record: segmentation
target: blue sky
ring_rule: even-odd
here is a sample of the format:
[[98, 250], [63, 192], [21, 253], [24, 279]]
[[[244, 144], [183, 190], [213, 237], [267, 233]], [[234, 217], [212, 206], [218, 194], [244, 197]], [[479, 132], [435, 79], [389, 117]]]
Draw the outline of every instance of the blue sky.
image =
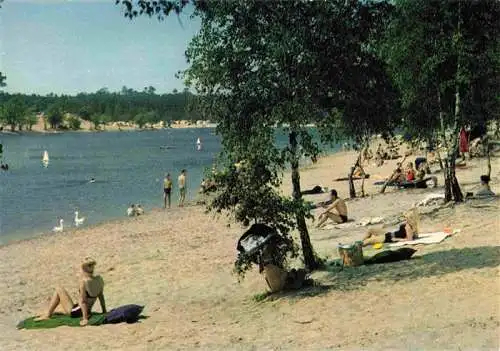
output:
[[154, 18], [143, 17], [130, 20], [124, 17], [122, 8], [116, 5], [114, 0], [5, 0], [0, 11], [0, 69], [7, 77], [7, 92], [47, 94], [51, 92], [58, 94], [75, 94], [79, 92], [94, 92], [103, 87], [107, 87], [111, 91], [119, 91], [123, 85], [140, 91], [146, 86], [154, 86], [158, 93], [171, 92], [174, 88], [181, 90], [184, 86], [182, 81], [174, 77], [176, 72], [187, 67], [184, 52], [190, 40], [196, 33], [200, 25], [198, 19], [190, 19], [187, 13], [181, 15], [179, 19], [174, 15], [161, 22]]

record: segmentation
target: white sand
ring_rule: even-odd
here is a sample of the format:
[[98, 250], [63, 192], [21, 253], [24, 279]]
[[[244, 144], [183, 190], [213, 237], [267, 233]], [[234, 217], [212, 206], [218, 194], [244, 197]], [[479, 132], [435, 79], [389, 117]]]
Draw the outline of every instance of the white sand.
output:
[[[422, 218], [422, 231], [436, 231], [448, 227], [461, 229], [460, 233], [436, 245], [418, 246], [417, 259], [398, 263], [314, 272], [313, 277], [330, 288], [326, 290], [314, 289], [256, 303], [252, 297], [267, 290], [264, 281], [254, 268], [240, 285], [232, 273], [236, 241], [244, 230], [234, 223], [229, 229], [224, 219], [215, 220], [200, 207], [151, 211], [142, 217], [120, 220], [93, 227], [53, 234], [0, 247], [0, 350], [176, 350], [191, 349], [214, 350], [323, 350], [327, 349], [350, 350], [446, 350], [499, 350], [499, 290], [498, 267], [500, 263], [498, 200], [491, 202], [472, 202], [444, 209]], [[75, 295], [78, 263], [89, 254], [98, 260], [97, 270], [107, 282], [105, 292], [108, 308], [131, 303], [146, 305], [144, 313], [150, 317], [140, 323], [78, 328], [61, 327], [47, 330], [15, 330], [17, 322], [44, 309], [55, 285], [63, 285]], [[373, 178], [366, 181], [367, 192], [374, 196], [347, 202], [352, 218], [398, 215], [435, 189], [389, 190], [386, 195], [377, 195]], [[301, 174], [304, 190], [317, 184], [337, 189], [342, 197], [348, 196], [348, 182], [332, 182], [333, 178], [345, 176], [356, 155], [348, 152], [324, 158]], [[321, 256], [335, 257], [338, 242], [351, 242], [362, 237], [367, 228], [316, 230], [310, 222], [312, 243]], [[487, 170], [485, 160], [473, 160], [470, 167], [457, 173], [464, 190], [471, 191], [478, 185], [479, 175]], [[493, 162], [492, 189], [500, 194], [500, 162], [496, 157]], [[395, 165], [394, 161], [380, 168], [368, 167], [368, 173], [387, 176]], [[326, 195], [308, 196], [315, 201], [323, 199]], [[289, 193], [289, 180], [283, 185]]]

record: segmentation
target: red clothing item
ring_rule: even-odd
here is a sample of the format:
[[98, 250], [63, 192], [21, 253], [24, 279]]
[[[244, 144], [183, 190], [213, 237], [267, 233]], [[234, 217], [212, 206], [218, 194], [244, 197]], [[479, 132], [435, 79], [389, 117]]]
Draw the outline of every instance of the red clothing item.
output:
[[406, 176], [406, 180], [409, 181], [414, 181], [415, 179], [415, 172], [413, 170], [409, 169], [410, 170], [407, 170]]
[[468, 138], [468, 134], [464, 128], [463, 127], [460, 131], [459, 136], [459, 149], [460, 153], [469, 152]]

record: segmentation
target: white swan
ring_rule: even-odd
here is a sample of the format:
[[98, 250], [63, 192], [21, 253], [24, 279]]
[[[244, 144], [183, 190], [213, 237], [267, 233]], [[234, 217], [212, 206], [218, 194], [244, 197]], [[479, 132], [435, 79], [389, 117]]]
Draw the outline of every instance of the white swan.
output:
[[63, 223], [64, 222], [63, 219], [60, 219], [59, 222], [59, 226], [54, 227], [53, 230], [55, 232], [62, 232], [64, 228]]
[[77, 226], [77, 227], [82, 224], [83, 224], [84, 220], [85, 222], [85, 217], [79, 217], [79, 212], [77, 211], [74, 212], [75, 216], [74, 221], [75, 222], [75, 226]]

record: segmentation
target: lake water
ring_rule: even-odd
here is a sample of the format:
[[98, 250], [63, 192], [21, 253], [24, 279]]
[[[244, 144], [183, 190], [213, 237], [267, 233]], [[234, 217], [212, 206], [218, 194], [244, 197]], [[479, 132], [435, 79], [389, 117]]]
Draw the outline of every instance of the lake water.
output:
[[[220, 149], [220, 142], [213, 129], [206, 128], [205, 129], [170, 129], [158, 131], [85, 133], [36, 134], [22, 135], [0, 135], [0, 141], [4, 146], [4, 161], [9, 164], [9, 172], [0, 171], [0, 243], [31, 237], [49, 231], [58, 224], [58, 217], [63, 218], [65, 226], [73, 227], [74, 212], [76, 208], [86, 220], [84, 225], [96, 224], [113, 218], [124, 217], [129, 203], [141, 203], [146, 210], [163, 206], [163, 178], [166, 172], [170, 172], [174, 182], [173, 205], [177, 203], [176, 181], [181, 168], [188, 170], [188, 201], [196, 196], [205, 168], [211, 166]], [[48, 150], [50, 161], [48, 167], [44, 168], [41, 161], [44, 150]], [[202, 149], [197, 152], [195, 143], [198, 136], [202, 142]], [[95, 183], [89, 183], [90, 178], [95, 178]], [[172, 147], [165, 150], [162, 146]], [[280, 141], [286, 142], [283, 136]]]

